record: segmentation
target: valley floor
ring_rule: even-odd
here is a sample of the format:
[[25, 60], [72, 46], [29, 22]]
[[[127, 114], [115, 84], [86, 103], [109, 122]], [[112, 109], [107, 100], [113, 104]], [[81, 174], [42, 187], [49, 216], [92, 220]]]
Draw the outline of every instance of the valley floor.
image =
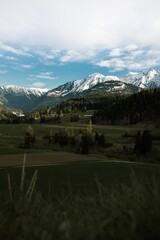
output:
[[[65, 163], [87, 161], [103, 161], [108, 160], [108, 158], [102, 155], [94, 154], [82, 155], [73, 153], [65, 152], [47, 152], [45, 153], [30, 153], [26, 155], [26, 165], [43, 165]], [[24, 154], [12, 154], [8, 155], [0, 155], [0, 167], [7, 166], [22, 166]]]

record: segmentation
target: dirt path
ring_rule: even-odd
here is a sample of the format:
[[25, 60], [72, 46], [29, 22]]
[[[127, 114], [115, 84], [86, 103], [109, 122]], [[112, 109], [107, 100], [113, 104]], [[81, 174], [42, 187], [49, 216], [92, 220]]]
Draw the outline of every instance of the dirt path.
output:
[[[106, 156], [90, 154], [88, 155], [83, 155], [65, 152], [48, 152], [46, 153], [39, 153], [27, 154], [26, 163], [26, 165], [33, 165], [46, 164], [51, 163], [49, 164], [56, 163], [72, 162], [81, 161], [87, 161], [92, 160], [90, 161], [97, 160], [95, 161], [102, 160], [107, 160]], [[7, 166], [13, 166], [22, 165], [24, 155], [20, 154], [16, 154], [18, 155], [0, 155], [0, 167]]]

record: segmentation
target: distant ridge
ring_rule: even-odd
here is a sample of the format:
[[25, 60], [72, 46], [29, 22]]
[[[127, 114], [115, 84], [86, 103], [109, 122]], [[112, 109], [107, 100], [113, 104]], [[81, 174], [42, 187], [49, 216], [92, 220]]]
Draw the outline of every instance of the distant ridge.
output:
[[132, 94], [140, 91], [143, 89], [156, 88], [160, 88], [160, 72], [154, 69], [150, 68], [140, 73], [136, 72], [130, 72], [122, 78], [118, 78], [117, 76], [105, 76], [99, 73], [94, 73], [80, 80], [71, 81], [57, 87], [51, 90], [46, 89], [32, 88], [28, 88], [13, 86], [0, 86], [0, 104], [11, 108], [15, 108], [20, 109], [25, 112], [31, 112], [34, 108], [34, 110], [42, 107], [50, 106], [54, 106], [62, 101], [64, 101], [70, 98], [88, 96], [92, 94], [98, 93], [112, 94]]
[[150, 68], [140, 73], [135, 72], [131, 72], [126, 75], [122, 80], [123, 81], [127, 83], [130, 83], [134, 85], [144, 89], [153, 88], [159, 88], [160, 86], [160, 72], [155, 70], [155, 69]]
[[15, 109], [13, 108], [20, 109], [25, 112], [26, 110], [27, 112], [29, 107], [30, 108], [32, 103], [34, 102], [48, 91], [48, 89], [29, 88], [19, 87], [11, 85], [7, 86], [0, 86], [0, 105], [4, 105], [10, 108]]

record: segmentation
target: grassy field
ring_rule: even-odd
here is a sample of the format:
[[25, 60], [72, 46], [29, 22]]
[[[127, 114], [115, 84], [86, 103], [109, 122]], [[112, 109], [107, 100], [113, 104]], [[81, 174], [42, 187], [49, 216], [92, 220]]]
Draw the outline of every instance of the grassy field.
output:
[[[105, 148], [101, 148], [99, 149], [96, 145], [90, 149], [90, 153], [96, 155], [96, 157], [101, 155], [111, 159], [114, 158], [127, 161], [148, 162], [160, 163], [160, 130], [159, 126], [151, 123], [140, 124], [134, 125], [125, 126], [127, 125], [93, 125], [93, 136], [96, 132], [99, 134], [104, 134], [105, 138], [107, 142], [111, 143], [112, 146]], [[27, 125], [23, 124], [13, 124], [9, 125], [1, 124], [0, 127], [0, 155], [11, 155], [22, 154], [25, 152], [28, 154], [36, 153], [34, 154], [42, 154], [56, 151], [65, 152], [71, 152], [67, 147], [61, 148], [53, 146], [49, 146], [48, 141], [45, 137], [47, 135], [49, 136], [52, 132], [52, 136], [56, 132], [60, 130], [65, 129], [66, 125], [61, 124], [57, 125], [51, 124], [34, 124], [32, 125], [36, 138], [36, 143], [33, 148], [29, 149], [25, 149], [18, 147], [24, 144], [24, 133]], [[135, 136], [138, 131], [142, 132], [146, 129], [150, 130], [153, 137], [152, 146], [152, 155], [148, 157], [144, 156], [138, 156], [135, 154], [133, 152], [135, 141]], [[67, 126], [72, 126], [75, 136], [79, 136], [80, 130], [86, 129], [87, 124], [71, 124]], [[127, 150], [127, 152], [124, 152], [124, 145]], [[79, 158], [78, 154], [75, 158]]]
[[[1, 191], [0, 196], [0, 236], [4, 239], [30, 239], [51, 240], [72, 239], [77, 240], [82, 239], [86, 240], [105, 239], [113, 240], [114, 239], [120, 240], [159, 239], [160, 235], [159, 223], [160, 219], [160, 165], [147, 164], [102, 162], [98, 162], [85, 161], [87, 162], [66, 163], [62, 165], [31, 167], [26, 167], [25, 172], [25, 184], [23, 192], [20, 192], [20, 185], [22, 168], [6, 168], [0, 169], [0, 187]], [[30, 202], [29, 203], [26, 194], [31, 179], [36, 169], [38, 170], [38, 176], [35, 189]], [[10, 174], [13, 200], [11, 201], [8, 189], [7, 176], [8, 171]]]
[[[2, 239], [13, 240], [25, 240], [29, 239], [48, 240], [74, 240], [115, 240], [143, 240], [160, 239], [160, 233], [159, 225], [160, 219], [160, 165], [155, 163], [160, 162], [160, 131], [159, 126], [150, 123], [128, 126], [109, 126], [97, 125], [93, 126], [93, 133], [104, 133], [106, 140], [113, 145], [108, 148], [102, 148], [98, 150], [95, 146], [88, 155], [77, 154], [72, 152], [67, 152], [67, 148], [56, 151], [53, 146], [49, 146], [47, 141], [44, 137], [66, 127], [66, 125], [32, 124], [37, 141], [36, 145], [31, 149], [27, 149], [19, 148], [19, 144], [23, 144], [26, 125], [22, 124], [16, 125], [0, 125], [0, 235]], [[145, 129], [151, 130], [153, 138], [153, 145], [152, 156], [145, 156], [140, 158], [133, 154], [134, 141], [134, 137], [137, 132]], [[24, 151], [27, 154], [24, 183], [24, 187], [22, 192], [22, 164]], [[73, 130], [76, 135], [82, 130], [86, 128], [88, 124], [73, 124]], [[123, 148], [125, 144], [128, 153], [124, 153]]]
[[[30, 166], [26, 167], [26, 180], [30, 179], [36, 169], [38, 170], [38, 174], [37, 189], [42, 191], [44, 190], [47, 192], [49, 189], [51, 183], [55, 188], [60, 189], [59, 187], [63, 188], [63, 189], [67, 188], [69, 182], [73, 187], [77, 188], [80, 186], [90, 186], [94, 185], [95, 178], [97, 178], [103, 183], [109, 185], [118, 182], [128, 184], [131, 176], [132, 176], [138, 179], [152, 178], [154, 175], [156, 178], [160, 177], [160, 165], [146, 164], [127, 163], [115, 162], [104, 162], [98, 161], [98, 162], [85, 159], [87, 161], [78, 162], [63, 163], [61, 164], [57, 162], [57, 165], [50, 165]], [[8, 185], [6, 180], [7, 172], [9, 172], [11, 177], [13, 186], [17, 187], [19, 181], [20, 182], [22, 167], [4, 167], [0, 169], [1, 176], [0, 179], [1, 180], [0, 185], [0, 189], [7, 189]]]

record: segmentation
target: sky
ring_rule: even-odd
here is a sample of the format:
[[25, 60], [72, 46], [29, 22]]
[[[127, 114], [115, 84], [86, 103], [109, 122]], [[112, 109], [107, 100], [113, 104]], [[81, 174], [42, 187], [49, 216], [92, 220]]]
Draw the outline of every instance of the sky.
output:
[[89, 75], [97, 72], [105, 75], [114, 75], [121, 77], [131, 71], [139, 72], [149, 68], [153, 68], [160, 70], [160, 0], [26, 0], [0, 0], [0, 85], [13, 85], [26, 87], [43, 88], [51, 89], [72, 80], [81, 79]]

